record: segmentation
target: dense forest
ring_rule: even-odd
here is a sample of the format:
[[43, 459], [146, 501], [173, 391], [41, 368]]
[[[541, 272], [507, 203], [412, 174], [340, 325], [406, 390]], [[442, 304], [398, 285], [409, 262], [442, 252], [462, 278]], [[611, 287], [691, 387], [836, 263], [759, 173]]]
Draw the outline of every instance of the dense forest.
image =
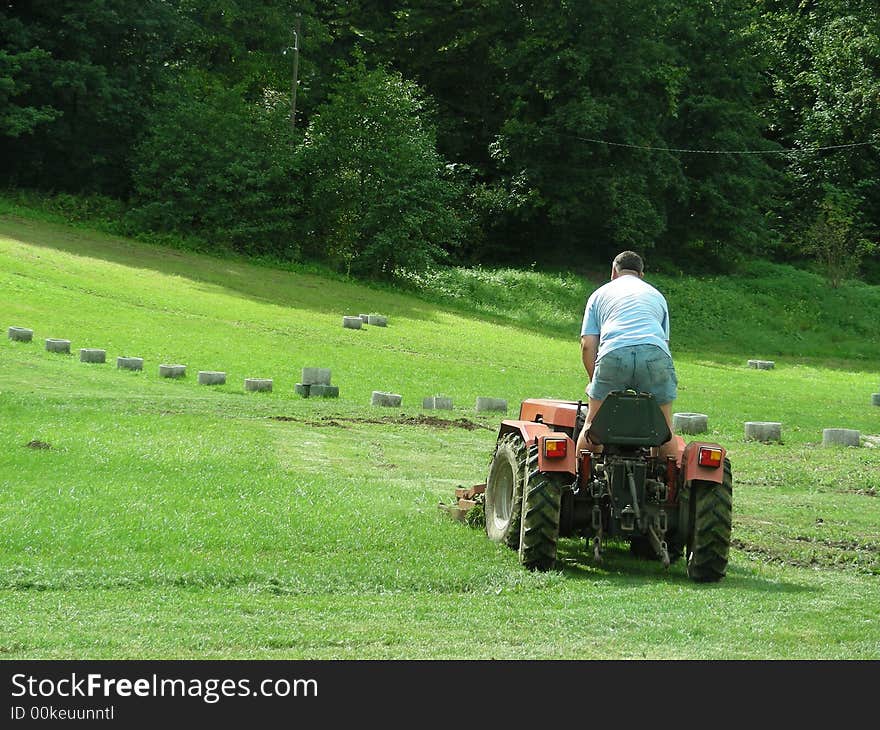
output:
[[66, 195], [117, 220], [120, 232], [175, 235], [255, 256], [320, 263], [360, 276], [382, 278], [440, 263], [566, 267], [602, 262], [624, 247], [639, 250], [656, 268], [728, 268], [744, 257], [821, 264], [834, 285], [856, 274], [880, 281], [876, 243], [880, 227], [880, 5], [874, 0], [355, 0], [3, 0], [0, 9], [0, 185], [50, 196]]

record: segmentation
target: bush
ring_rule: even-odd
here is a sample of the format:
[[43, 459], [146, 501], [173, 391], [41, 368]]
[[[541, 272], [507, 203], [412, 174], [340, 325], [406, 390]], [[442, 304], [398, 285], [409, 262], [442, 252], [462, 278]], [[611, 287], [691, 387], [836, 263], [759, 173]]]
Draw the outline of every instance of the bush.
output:
[[415, 85], [384, 69], [368, 70], [361, 55], [354, 64], [343, 69], [327, 102], [319, 108], [309, 127], [301, 157], [302, 168], [308, 175], [309, 254], [329, 261], [348, 272], [375, 278], [393, 278], [400, 268], [422, 270], [445, 257], [446, 251], [458, 244], [463, 225], [451, 208], [459, 192], [455, 184], [444, 176], [444, 166], [436, 151], [434, 130], [423, 122], [424, 104]]
[[135, 153], [134, 178], [137, 197], [132, 215], [139, 229], [193, 235], [222, 244], [242, 253], [271, 255], [289, 259], [298, 257], [295, 227], [301, 212], [286, 104], [282, 98], [268, 98], [259, 103], [248, 103], [237, 90], [216, 87], [190, 76], [162, 96], [146, 137], [141, 141]]

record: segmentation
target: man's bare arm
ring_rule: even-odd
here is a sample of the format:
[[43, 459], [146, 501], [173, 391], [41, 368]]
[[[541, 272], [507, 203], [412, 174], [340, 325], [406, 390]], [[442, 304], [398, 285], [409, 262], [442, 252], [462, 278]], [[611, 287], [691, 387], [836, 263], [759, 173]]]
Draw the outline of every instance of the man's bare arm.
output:
[[596, 357], [598, 352], [599, 338], [597, 335], [583, 335], [581, 339], [582, 361], [590, 380], [592, 381], [596, 362]]

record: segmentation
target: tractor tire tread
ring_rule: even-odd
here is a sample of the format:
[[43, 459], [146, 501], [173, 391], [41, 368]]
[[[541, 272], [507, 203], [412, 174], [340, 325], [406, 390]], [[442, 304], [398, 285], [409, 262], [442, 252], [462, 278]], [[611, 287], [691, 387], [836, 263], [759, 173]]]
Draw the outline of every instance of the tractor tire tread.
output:
[[732, 475], [729, 460], [725, 459], [722, 484], [696, 482], [692, 484], [693, 519], [691, 539], [688, 546], [687, 574], [690, 578], [698, 582], [716, 582], [725, 576], [728, 562], [732, 524]]
[[529, 475], [524, 488], [519, 552], [520, 562], [530, 570], [545, 571], [553, 570], [556, 563], [563, 476], [538, 471], [536, 446], [529, 447], [528, 466]]

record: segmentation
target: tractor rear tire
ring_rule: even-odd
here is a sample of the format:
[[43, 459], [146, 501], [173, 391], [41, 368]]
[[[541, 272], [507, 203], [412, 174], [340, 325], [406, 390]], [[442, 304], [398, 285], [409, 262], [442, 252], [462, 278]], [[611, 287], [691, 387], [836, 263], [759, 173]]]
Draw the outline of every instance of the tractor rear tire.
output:
[[502, 543], [515, 550], [519, 549], [523, 489], [528, 476], [527, 469], [527, 447], [518, 434], [506, 434], [498, 442], [489, 470], [484, 498], [485, 522], [487, 536], [493, 541]]
[[531, 570], [548, 571], [555, 567], [559, 529], [561, 498], [566, 476], [562, 474], [541, 472], [537, 470], [538, 451], [536, 445], [529, 448], [529, 475], [523, 492], [521, 534], [519, 544], [519, 557], [521, 564]]
[[723, 480], [721, 484], [706, 482], [694, 481], [691, 486], [692, 518], [691, 535], [687, 549], [687, 575], [696, 582], [717, 582], [725, 575], [728, 562], [732, 523], [732, 474], [729, 460], [725, 459], [723, 469]]

